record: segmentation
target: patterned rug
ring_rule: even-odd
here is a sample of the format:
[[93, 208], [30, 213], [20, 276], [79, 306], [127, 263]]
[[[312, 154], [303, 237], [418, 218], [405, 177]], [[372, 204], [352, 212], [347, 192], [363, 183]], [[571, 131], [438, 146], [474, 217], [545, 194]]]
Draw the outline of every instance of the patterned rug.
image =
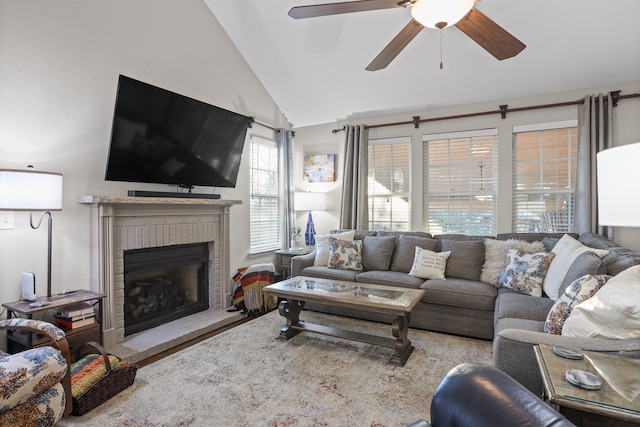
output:
[[[491, 363], [491, 342], [483, 341], [412, 329], [408, 336], [416, 348], [404, 368], [387, 365], [392, 349], [305, 332], [285, 342], [275, 339], [285, 320], [275, 311], [215, 336], [138, 370], [136, 380], [131, 387], [82, 417], [67, 416], [58, 425], [64, 427], [83, 426], [267, 426], [272, 427], [297, 426], [364, 426], [379, 427], [404, 426], [418, 419], [429, 419], [429, 406], [434, 390], [449, 370], [463, 362]], [[301, 319], [390, 337], [391, 328], [387, 325], [306, 311], [301, 314]]]

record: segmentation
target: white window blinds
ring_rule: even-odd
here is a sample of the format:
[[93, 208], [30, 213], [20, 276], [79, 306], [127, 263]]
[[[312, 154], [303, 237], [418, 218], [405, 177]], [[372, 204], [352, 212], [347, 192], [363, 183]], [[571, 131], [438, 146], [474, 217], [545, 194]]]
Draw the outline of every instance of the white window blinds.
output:
[[577, 146], [577, 130], [575, 121], [571, 121], [520, 127], [514, 127], [513, 140], [513, 230], [517, 232], [569, 232], [573, 230], [573, 215]]
[[471, 235], [496, 235], [498, 191], [497, 144], [497, 129], [482, 130], [432, 135], [424, 135], [424, 210], [423, 229], [433, 234], [461, 233]]
[[410, 230], [411, 194], [411, 141], [409, 137], [398, 137], [385, 139], [369, 140], [368, 163], [368, 188], [369, 230]]
[[281, 245], [281, 240], [279, 210], [279, 191], [278, 150], [275, 142], [256, 137], [251, 137], [250, 196], [250, 253], [256, 253], [280, 249]]

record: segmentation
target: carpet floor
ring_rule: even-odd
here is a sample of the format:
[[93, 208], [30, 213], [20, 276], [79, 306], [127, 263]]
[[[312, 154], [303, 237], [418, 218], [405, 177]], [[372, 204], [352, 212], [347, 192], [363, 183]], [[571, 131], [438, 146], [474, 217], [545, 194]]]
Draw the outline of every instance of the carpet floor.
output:
[[[449, 370], [463, 362], [491, 363], [491, 342], [483, 341], [412, 329], [408, 335], [415, 349], [404, 368], [387, 365], [392, 349], [310, 333], [299, 334], [287, 342], [275, 339], [285, 321], [276, 310], [203, 341], [140, 369], [132, 386], [84, 416], [66, 416], [58, 425], [62, 427], [87, 426], [208, 426], [267, 426], [274, 427], [295, 426], [364, 426], [379, 427], [404, 426], [418, 419], [429, 419], [429, 406], [433, 392]], [[303, 320], [391, 337], [391, 327], [387, 325], [306, 311], [300, 315]]]

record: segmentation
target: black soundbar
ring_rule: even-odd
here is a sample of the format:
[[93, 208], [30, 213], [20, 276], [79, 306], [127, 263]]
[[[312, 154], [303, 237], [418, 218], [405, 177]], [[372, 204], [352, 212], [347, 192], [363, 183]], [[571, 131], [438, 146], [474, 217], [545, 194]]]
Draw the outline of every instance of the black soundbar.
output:
[[193, 193], [187, 192], [164, 192], [152, 191], [132, 190], [128, 190], [128, 196], [133, 197], [153, 197], [176, 198], [183, 198], [206, 199], [220, 199], [220, 194]]

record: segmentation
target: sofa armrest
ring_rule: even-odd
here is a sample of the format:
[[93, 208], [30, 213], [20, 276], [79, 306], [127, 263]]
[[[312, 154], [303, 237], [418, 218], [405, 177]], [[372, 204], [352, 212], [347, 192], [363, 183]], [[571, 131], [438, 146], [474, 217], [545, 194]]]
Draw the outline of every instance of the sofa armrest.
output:
[[313, 266], [315, 258], [315, 249], [308, 254], [295, 256], [291, 258], [291, 277], [299, 276], [304, 268], [311, 266]]
[[22, 330], [34, 333], [46, 335], [51, 341], [52, 346], [60, 351], [67, 362], [67, 371], [62, 381], [64, 390], [67, 397], [64, 415], [68, 415], [72, 410], [71, 387], [71, 358], [69, 345], [67, 341], [65, 333], [59, 328], [53, 324], [48, 322], [33, 319], [21, 318], [13, 318], [0, 321], [0, 330]]
[[541, 393], [543, 387], [541, 375], [538, 367], [533, 348], [535, 344], [546, 344], [552, 346], [557, 345], [589, 351], [614, 352], [623, 351], [640, 351], [640, 339], [630, 339], [620, 340], [570, 337], [520, 329], [503, 329], [495, 335], [493, 345], [493, 362], [494, 366], [511, 376], [531, 391], [537, 394]]

